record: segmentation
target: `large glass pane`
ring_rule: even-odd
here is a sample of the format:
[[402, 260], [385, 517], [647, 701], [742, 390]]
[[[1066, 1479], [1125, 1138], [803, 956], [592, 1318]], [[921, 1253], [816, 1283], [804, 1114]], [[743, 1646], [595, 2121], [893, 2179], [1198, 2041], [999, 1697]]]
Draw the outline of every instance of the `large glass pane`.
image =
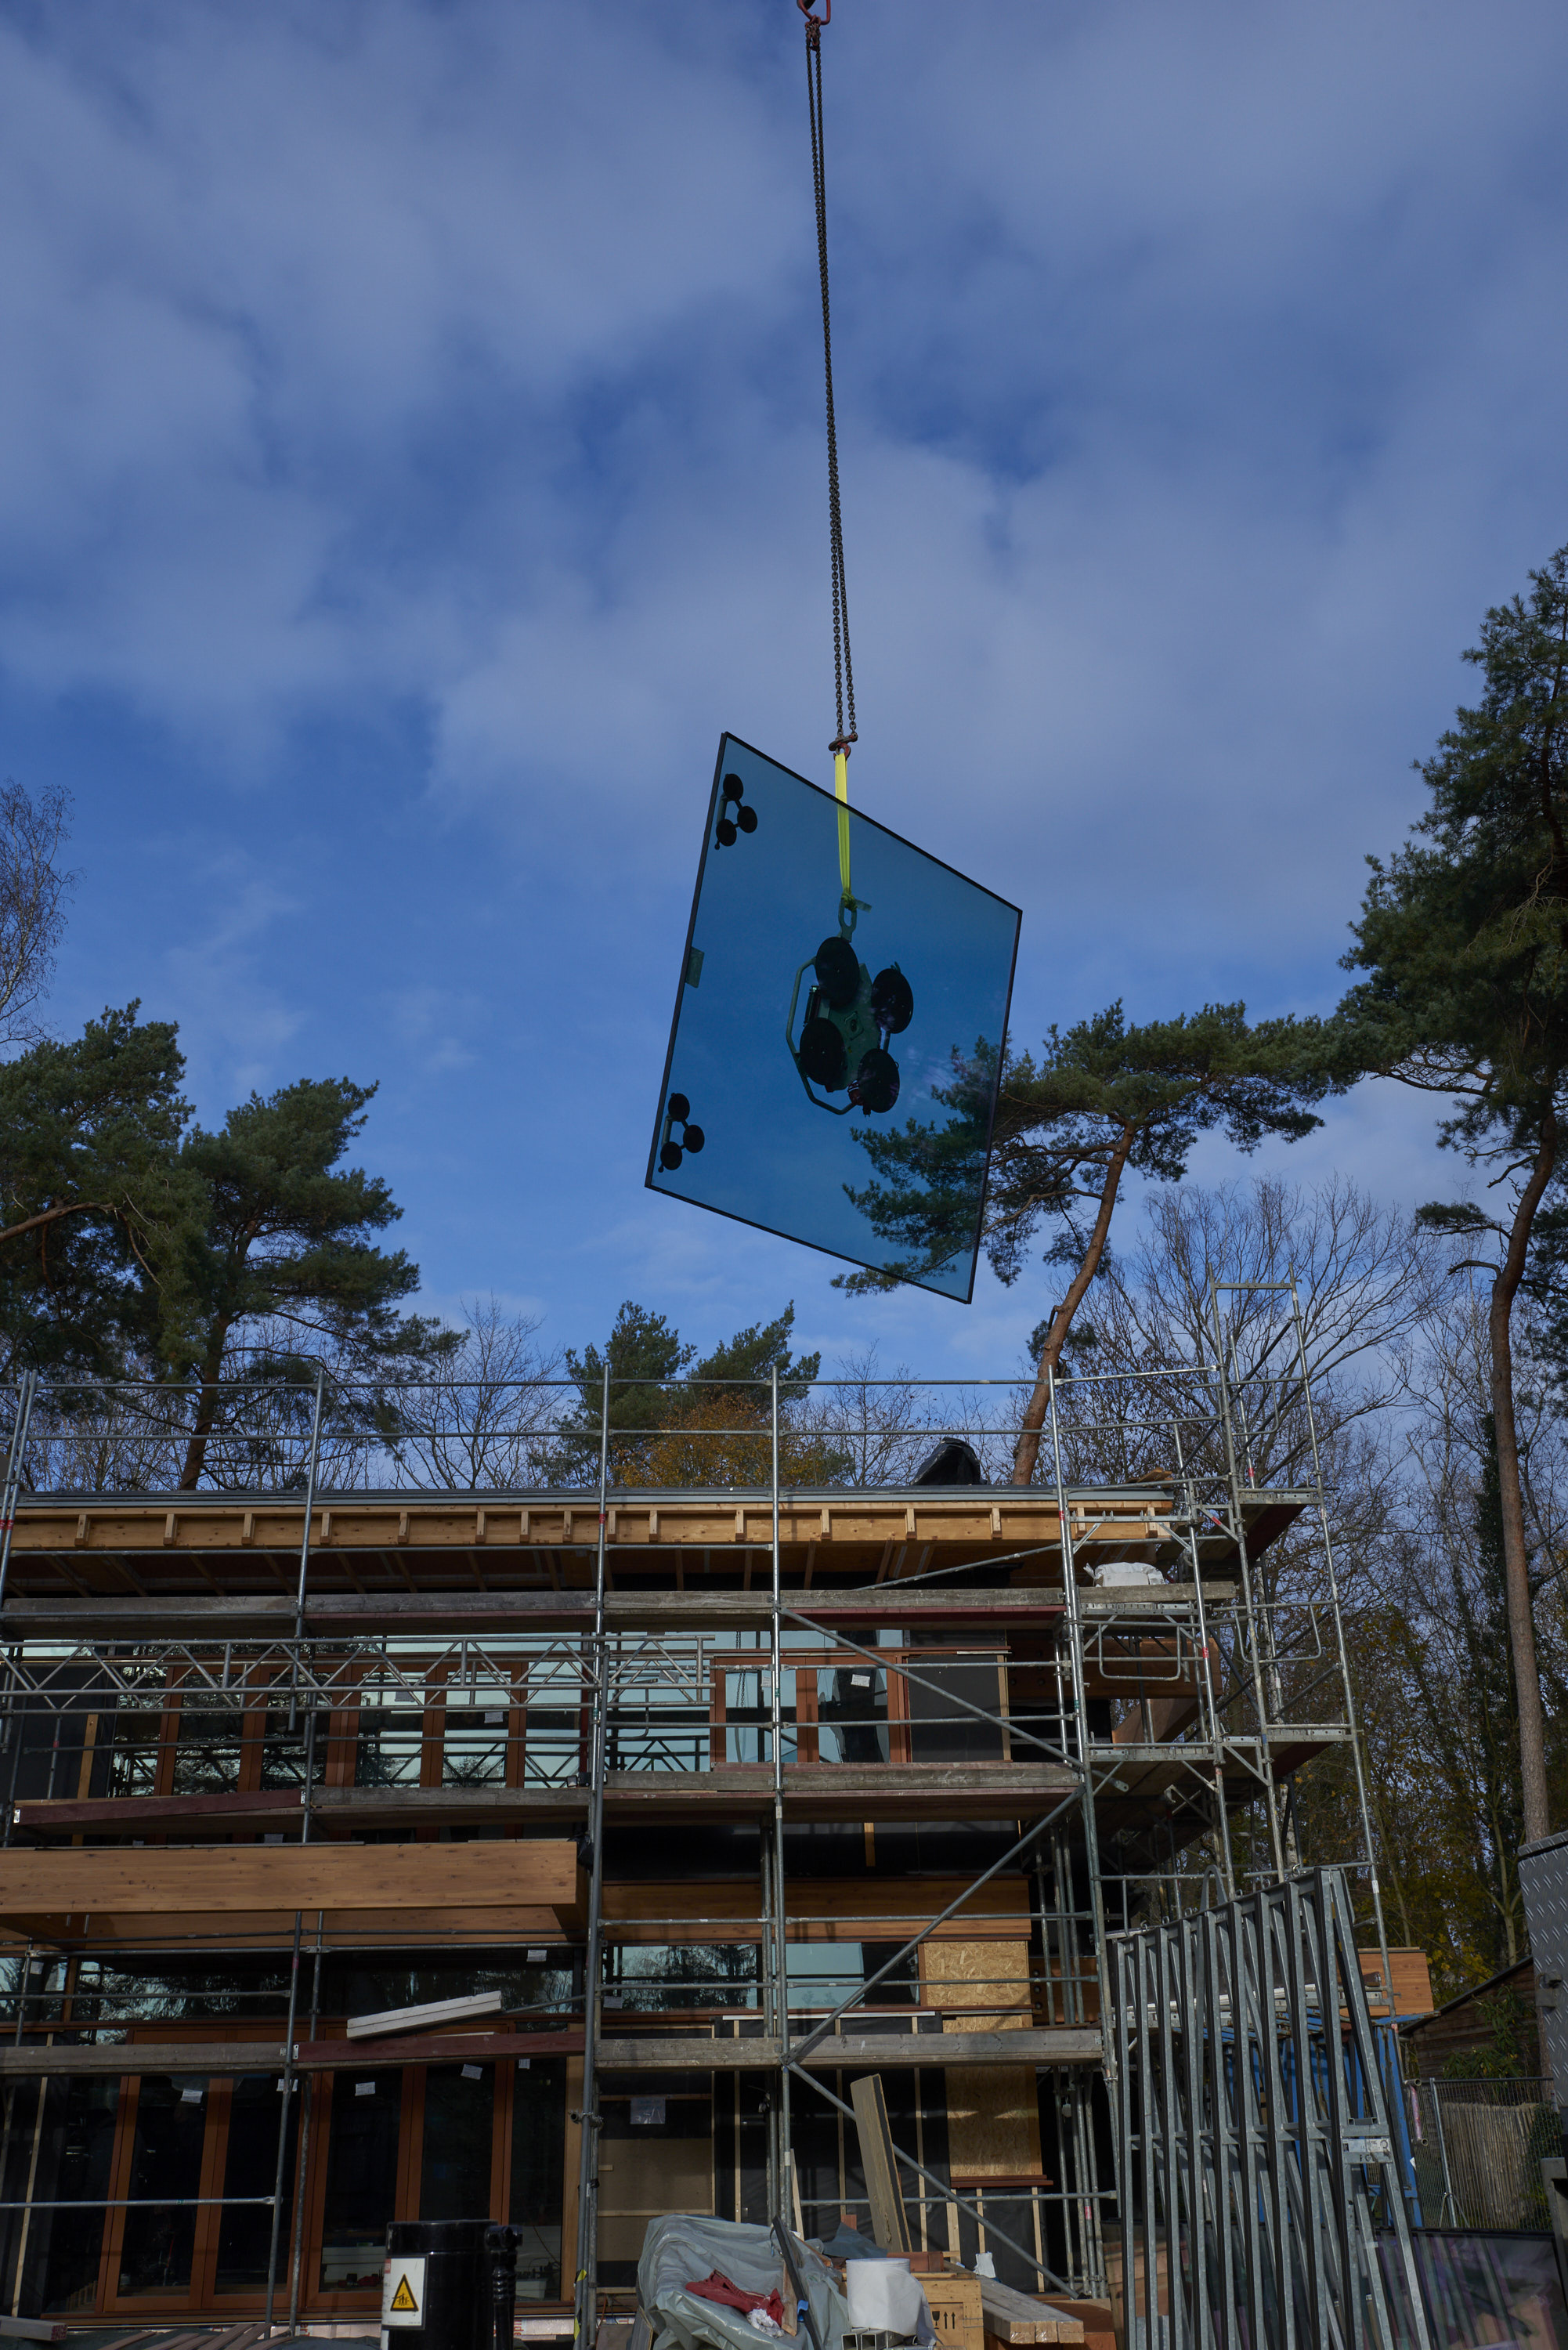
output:
[[420, 2216], [426, 2220], [489, 2217], [493, 2113], [493, 2067], [490, 2064], [431, 2066], [426, 2074], [422, 2141]]
[[442, 1783], [470, 1786], [504, 1784], [505, 1778], [509, 1715], [514, 1699], [512, 1690], [503, 1683], [486, 1684], [476, 1682], [449, 1695], [444, 1710], [442, 1757]]
[[121, 2296], [185, 2293], [189, 2289], [206, 2116], [206, 2082], [184, 2076], [143, 2075], [138, 2098], [132, 2159], [118, 2289]]
[[395, 2214], [402, 2075], [400, 2068], [380, 2068], [359, 2074], [339, 2073], [333, 2084], [325, 2197], [320, 2283], [325, 2291], [379, 2285], [387, 2225]]
[[36, 2205], [27, 2239], [26, 2273], [20, 2305], [60, 2314], [90, 2311], [96, 2303], [106, 2210], [102, 2208], [71, 2208], [81, 2203], [90, 2207], [109, 2194], [116, 2116], [121, 2085], [118, 2080], [47, 2081], [44, 2123], [33, 2193]]
[[518, 2249], [517, 2295], [519, 2303], [556, 2301], [561, 2297], [561, 2233], [564, 2157], [565, 2060], [534, 2058], [516, 2066], [512, 2124], [510, 2221], [524, 2231]]
[[1014, 907], [730, 735], [722, 738], [647, 1180], [652, 1188], [965, 1301], [972, 1290], [986, 1170], [1020, 918]]
[[200, 1702], [188, 1696], [180, 1707], [174, 1761], [174, 1792], [179, 1794], [199, 1794], [236, 1790], [239, 1786], [243, 1717], [238, 1706]]
[[825, 1763], [877, 1763], [888, 1761], [888, 1695], [886, 1672], [867, 1664], [821, 1669], [818, 1673], [819, 1758]]
[[[277, 2075], [239, 2075], [233, 2087], [223, 2184], [224, 2205], [220, 2226], [215, 2286], [218, 2294], [265, 2292], [272, 2241], [273, 2210], [266, 2200], [275, 2195], [280, 2121], [285, 2102]], [[300, 2095], [297, 2083], [289, 2102], [295, 2109], [285, 2154], [282, 2221], [279, 2229], [278, 2273], [286, 2273], [289, 2252], [292, 2188]]]

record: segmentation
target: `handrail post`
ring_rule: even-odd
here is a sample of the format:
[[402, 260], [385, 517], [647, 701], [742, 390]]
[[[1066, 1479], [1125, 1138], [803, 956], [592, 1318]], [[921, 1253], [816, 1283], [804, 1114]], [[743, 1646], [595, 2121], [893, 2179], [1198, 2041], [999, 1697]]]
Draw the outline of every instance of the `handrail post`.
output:
[[304, 1636], [311, 1535], [318, 1467], [320, 1430], [323, 1409], [325, 1365], [318, 1363], [313, 1410], [295, 1618], [290, 1693], [289, 1732], [296, 1727], [298, 1711], [300, 1649]]
[[607, 1357], [603, 1371], [595, 1611], [589, 1673], [597, 1692], [589, 1755], [588, 1856], [588, 1910], [584, 1995], [584, 2043], [576, 2272], [574, 2285], [574, 2339], [580, 2350], [590, 2350], [597, 2328], [597, 2213], [599, 2118], [597, 2110], [597, 2065], [602, 1967], [602, 1894], [604, 1788], [610, 1693], [607, 1685], [606, 1652], [607, 1511], [610, 1370]]

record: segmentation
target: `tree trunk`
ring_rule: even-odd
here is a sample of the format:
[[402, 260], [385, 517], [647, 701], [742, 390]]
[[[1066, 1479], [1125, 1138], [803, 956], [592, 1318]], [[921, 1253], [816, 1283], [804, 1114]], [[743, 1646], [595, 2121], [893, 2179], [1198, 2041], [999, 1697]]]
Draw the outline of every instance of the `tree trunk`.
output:
[[1039, 1453], [1040, 1437], [1061, 1352], [1074, 1317], [1102, 1258], [1121, 1178], [1138, 1129], [1131, 1123], [1122, 1129], [1108, 1163], [1096, 1221], [1081, 1263], [1064, 1299], [1053, 1315], [1031, 1398], [1023, 1416], [1015, 1448], [1011, 1482], [1018, 1486], [1031, 1483]]
[[1519, 1725], [1524, 1840], [1531, 1843], [1550, 1834], [1544, 1747], [1544, 1721], [1533, 1634], [1513, 1392], [1511, 1320], [1512, 1305], [1523, 1274], [1533, 1218], [1556, 1162], [1555, 1110], [1549, 1105], [1542, 1120], [1536, 1157], [1512, 1221], [1504, 1258], [1492, 1284], [1489, 1323], [1491, 1398], [1499, 1471], [1504, 1557], [1504, 1574]]
[[197, 1410], [180, 1481], [180, 1491], [195, 1490], [203, 1468], [207, 1447], [216, 1413], [218, 1399], [217, 1382], [222, 1367], [223, 1350], [229, 1325], [225, 1320], [218, 1327], [202, 1368], [202, 1382]]

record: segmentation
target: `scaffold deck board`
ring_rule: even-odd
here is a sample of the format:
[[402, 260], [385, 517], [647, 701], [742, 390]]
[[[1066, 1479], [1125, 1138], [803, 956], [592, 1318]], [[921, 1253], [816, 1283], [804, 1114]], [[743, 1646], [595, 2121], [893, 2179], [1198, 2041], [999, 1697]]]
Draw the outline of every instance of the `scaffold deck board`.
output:
[[[803, 2062], [813, 2072], [870, 2066], [904, 2070], [963, 2065], [1073, 2066], [1099, 2064], [1103, 2048], [1097, 2029], [1061, 2026], [981, 2033], [873, 2033], [825, 2038]], [[127, 2077], [144, 2074], [219, 2075], [284, 2072], [286, 2052], [280, 2043], [128, 2042], [84, 2046], [0, 2046], [0, 2081], [64, 2076]], [[768, 2036], [731, 2039], [669, 2034], [599, 2040], [597, 2054], [601, 2071], [648, 2073], [680, 2071], [729, 2074], [772, 2069], [781, 2062], [780, 2042]], [[299, 2072], [351, 2071], [369, 2064], [362, 2046], [347, 2043], [302, 2043], [295, 2068]], [[518, 2035], [508, 2046], [509, 2058], [583, 2047], [580, 2034]]]
[[[225, 1591], [204, 1585], [179, 1593], [14, 1592], [0, 1617], [0, 1637], [9, 1639], [277, 1639], [292, 1636], [296, 1605], [292, 1590], [264, 1595]], [[304, 1626], [310, 1639], [334, 1639], [458, 1632], [528, 1636], [590, 1631], [595, 1612], [591, 1591], [409, 1589], [385, 1592], [312, 1591], [307, 1596]], [[957, 1633], [1063, 1629], [1066, 1606], [1059, 1586], [805, 1589], [792, 1584], [783, 1596], [788, 1620], [818, 1622], [855, 1638], [857, 1628], [952, 1627]], [[734, 1590], [609, 1593], [605, 1616], [609, 1630], [667, 1633], [765, 1629], [772, 1619], [767, 1592]], [[1174, 1582], [1103, 1591], [1087, 1586], [1078, 1592], [1078, 1611], [1085, 1624], [1138, 1623], [1196, 1607], [1198, 1595], [1192, 1584]], [[1234, 1598], [1234, 1586], [1206, 1581], [1202, 1599], [1210, 1608]], [[313, 1562], [312, 1573], [331, 1570], [327, 1557]]]
[[[784, 1773], [785, 1817], [794, 1820], [1006, 1819], [1031, 1814], [1077, 1786], [1077, 1774], [1062, 1764], [1002, 1762], [786, 1765]], [[298, 1789], [265, 1793], [221, 1793], [26, 1801], [15, 1806], [14, 1825], [23, 1834], [45, 1838], [83, 1834], [131, 1835], [168, 1830], [190, 1838], [277, 1831], [298, 1838], [304, 1808]], [[588, 1810], [588, 1790], [569, 1784], [521, 1788], [454, 1786], [318, 1788], [309, 1803], [310, 1817], [326, 1835], [396, 1827], [576, 1824]], [[750, 1818], [771, 1815], [774, 1785], [771, 1765], [727, 1765], [704, 1773], [610, 1773], [606, 1779], [606, 1815], [610, 1821]]]

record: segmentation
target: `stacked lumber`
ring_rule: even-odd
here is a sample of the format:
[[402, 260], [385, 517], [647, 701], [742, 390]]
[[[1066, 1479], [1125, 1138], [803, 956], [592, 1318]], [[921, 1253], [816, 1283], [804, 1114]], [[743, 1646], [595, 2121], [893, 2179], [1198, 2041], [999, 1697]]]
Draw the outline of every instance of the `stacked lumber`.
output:
[[1098, 2347], [1099, 2327], [1092, 2334], [1085, 2324], [1084, 2313], [1105, 2314], [1105, 2341], [1114, 2345], [1107, 2304], [1058, 2302], [1026, 2295], [996, 2281], [980, 2280], [984, 2327], [984, 2350], [1033, 2350], [1033, 2345], [1077, 2345]]

